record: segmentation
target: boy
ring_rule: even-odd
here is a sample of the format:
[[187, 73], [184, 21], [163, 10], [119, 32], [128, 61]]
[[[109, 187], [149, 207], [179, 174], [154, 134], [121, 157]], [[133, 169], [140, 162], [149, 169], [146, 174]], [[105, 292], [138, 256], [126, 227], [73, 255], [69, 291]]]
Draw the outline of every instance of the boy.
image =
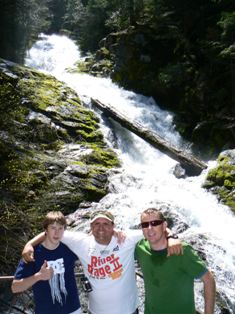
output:
[[81, 314], [80, 305], [74, 272], [75, 262], [78, 258], [66, 245], [61, 242], [66, 226], [66, 220], [63, 214], [58, 211], [52, 211], [47, 214], [44, 220], [43, 225], [45, 232], [45, 240], [40, 244], [35, 247], [34, 258], [34, 262], [26, 263], [22, 260], [21, 260], [17, 268], [12, 285], [12, 289], [13, 293], [18, 293], [26, 290], [32, 287], [34, 296], [35, 306], [35, 314]]

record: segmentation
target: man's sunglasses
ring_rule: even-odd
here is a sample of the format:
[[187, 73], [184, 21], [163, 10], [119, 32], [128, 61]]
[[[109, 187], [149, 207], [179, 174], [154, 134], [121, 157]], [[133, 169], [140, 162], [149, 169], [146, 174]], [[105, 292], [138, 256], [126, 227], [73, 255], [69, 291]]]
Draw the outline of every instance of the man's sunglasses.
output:
[[143, 222], [140, 224], [142, 228], [148, 228], [150, 224], [153, 228], [154, 227], [160, 225], [165, 221], [163, 220], [151, 220], [153, 221]]

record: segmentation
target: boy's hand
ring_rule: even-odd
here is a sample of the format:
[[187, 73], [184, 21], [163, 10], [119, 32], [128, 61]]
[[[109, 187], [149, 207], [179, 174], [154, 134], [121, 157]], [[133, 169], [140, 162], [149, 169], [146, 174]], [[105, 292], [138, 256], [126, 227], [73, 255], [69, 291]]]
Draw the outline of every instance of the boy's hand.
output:
[[39, 270], [38, 275], [40, 279], [41, 280], [45, 280], [43, 281], [51, 279], [53, 275], [53, 270], [52, 268], [48, 266], [47, 261], [44, 261], [43, 265], [41, 267], [40, 272]]

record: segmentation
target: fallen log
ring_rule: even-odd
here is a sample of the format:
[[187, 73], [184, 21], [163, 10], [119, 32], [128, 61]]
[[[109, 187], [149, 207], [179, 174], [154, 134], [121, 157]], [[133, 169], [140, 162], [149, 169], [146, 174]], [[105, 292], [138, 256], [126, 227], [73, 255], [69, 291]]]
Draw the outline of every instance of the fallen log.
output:
[[180, 163], [181, 167], [186, 170], [185, 171], [188, 176], [192, 176], [199, 175], [201, 171], [207, 168], [207, 166], [204, 162], [193, 156], [184, 152], [184, 151], [178, 149], [174, 147], [155, 133], [141, 125], [140, 123], [128, 120], [129, 119], [119, 112], [95, 99], [92, 99], [92, 104], [100, 110], [106, 115], [119, 123], [123, 127], [127, 129], [143, 139], [154, 147], [158, 149], [163, 153]]

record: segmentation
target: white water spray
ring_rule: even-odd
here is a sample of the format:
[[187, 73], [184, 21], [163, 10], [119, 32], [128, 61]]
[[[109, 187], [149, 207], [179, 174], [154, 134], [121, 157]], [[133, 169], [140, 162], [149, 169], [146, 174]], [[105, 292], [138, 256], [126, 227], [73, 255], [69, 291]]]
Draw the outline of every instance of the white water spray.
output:
[[[202, 242], [210, 269], [214, 272], [218, 290], [223, 301], [232, 313], [235, 313], [235, 296], [234, 292], [235, 274], [235, 241], [232, 235], [235, 225], [235, 218], [226, 206], [219, 204], [215, 196], [200, 187], [205, 178], [207, 170], [203, 172], [200, 176], [183, 179], [177, 179], [173, 174], [173, 168], [176, 162], [153, 148], [135, 135], [124, 129], [113, 121], [111, 126], [102, 122], [101, 127], [109, 145], [114, 147], [122, 163], [121, 169], [110, 178], [110, 193], [106, 196], [96, 205], [96, 209], [109, 209], [115, 214], [118, 225], [124, 228], [136, 226], [139, 222], [139, 213], [144, 209], [151, 206], [159, 206], [173, 216], [176, 223], [172, 228], [178, 231], [183, 230], [181, 237], [190, 241], [192, 238]], [[25, 61], [27, 65], [51, 74], [65, 82], [78, 93], [85, 103], [89, 106], [90, 98], [95, 98], [106, 104], [114, 107], [131, 119], [139, 122], [169, 141], [175, 146], [186, 149], [187, 145], [175, 130], [172, 124], [172, 114], [159, 108], [152, 98], [146, 97], [120, 88], [109, 79], [101, 78], [96, 78], [86, 74], [67, 73], [65, 69], [72, 66], [81, 57], [76, 45], [67, 37], [54, 35], [50, 36], [42, 35], [40, 40], [30, 50]], [[197, 308], [202, 311], [202, 298], [199, 293], [196, 298]], [[208, 168], [215, 164], [212, 160]], [[217, 307], [216, 314], [221, 313]]]

